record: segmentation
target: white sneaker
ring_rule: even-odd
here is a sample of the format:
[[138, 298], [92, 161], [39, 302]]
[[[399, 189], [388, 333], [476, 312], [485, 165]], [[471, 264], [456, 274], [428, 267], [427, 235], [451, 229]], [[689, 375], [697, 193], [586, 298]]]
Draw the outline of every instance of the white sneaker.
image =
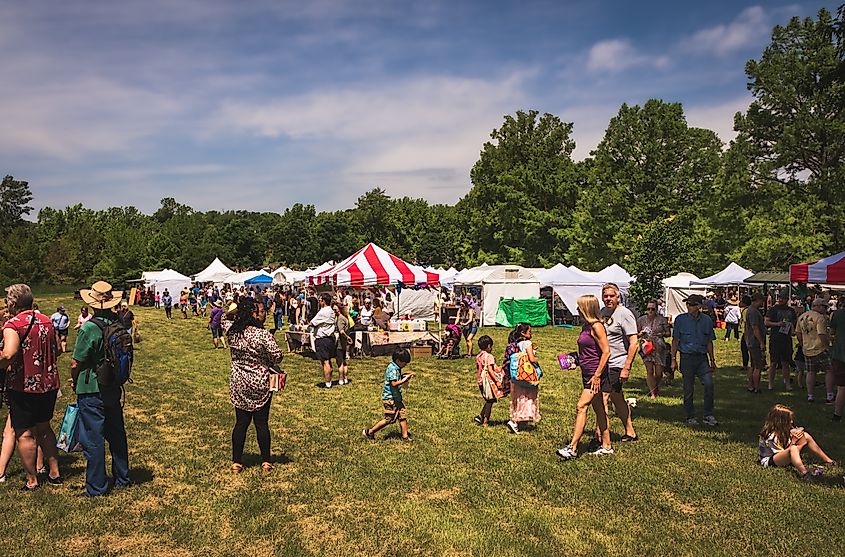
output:
[[711, 426], [715, 426], [719, 423], [716, 418], [712, 415], [708, 415], [703, 418], [703, 422], [707, 425]]
[[519, 433], [518, 424], [512, 420], [509, 420], [506, 425], [512, 433], [517, 434]]
[[568, 460], [572, 459], [577, 458], [577, 454], [575, 450], [568, 445], [563, 448], [556, 451], [557, 456], [558, 456], [564, 460]]
[[693, 417], [686, 420], [686, 424], [690, 426], [698, 426], [699, 424], [698, 420], [694, 417]]
[[589, 454], [597, 456], [601, 456], [612, 455], [614, 454], [614, 450], [610, 447], [606, 447], [600, 446], [599, 448]]

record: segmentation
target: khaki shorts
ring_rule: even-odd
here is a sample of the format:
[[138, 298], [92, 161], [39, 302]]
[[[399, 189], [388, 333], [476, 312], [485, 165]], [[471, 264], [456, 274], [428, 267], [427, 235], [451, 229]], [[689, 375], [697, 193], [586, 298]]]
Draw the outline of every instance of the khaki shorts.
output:
[[384, 412], [384, 420], [388, 423], [393, 423], [398, 420], [402, 421], [407, 419], [406, 407], [403, 402], [397, 402], [393, 400], [383, 400]]

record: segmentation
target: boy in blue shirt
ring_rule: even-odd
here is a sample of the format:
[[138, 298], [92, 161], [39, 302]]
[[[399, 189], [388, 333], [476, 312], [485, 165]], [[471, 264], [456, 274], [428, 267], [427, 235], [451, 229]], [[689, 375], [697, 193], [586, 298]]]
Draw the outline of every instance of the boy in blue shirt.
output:
[[415, 374], [411, 372], [402, 375], [401, 370], [409, 364], [411, 360], [410, 352], [406, 349], [399, 349], [393, 353], [391, 362], [386, 369], [382, 395], [382, 399], [384, 410], [384, 418], [377, 423], [371, 428], [362, 430], [362, 435], [371, 440], [375, 440], [375, 433], [390, 424], [399, 421], [402, 439], [410, 442], [411, 437], [408, 431], [406, 410], [402, 396], [402, 385], [406, 384]]

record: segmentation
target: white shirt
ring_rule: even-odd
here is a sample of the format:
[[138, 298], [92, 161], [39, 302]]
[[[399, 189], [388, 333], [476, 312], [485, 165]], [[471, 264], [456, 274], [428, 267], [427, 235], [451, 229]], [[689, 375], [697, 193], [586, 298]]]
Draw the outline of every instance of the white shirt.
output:
[[370, 308], [362, 307], [359, 314], [360, 320], [361, 325], [365, 326], [369, 326], [372, 322], [372, 317], [374, 310], [372, 306]]
[[334, 334], [336, 326], [334, 312], [330, 306], [325, 306], [320, 309], [310, 323], [311, 326], [315, 327], [315, 338], [322, 338], [331, 336]]

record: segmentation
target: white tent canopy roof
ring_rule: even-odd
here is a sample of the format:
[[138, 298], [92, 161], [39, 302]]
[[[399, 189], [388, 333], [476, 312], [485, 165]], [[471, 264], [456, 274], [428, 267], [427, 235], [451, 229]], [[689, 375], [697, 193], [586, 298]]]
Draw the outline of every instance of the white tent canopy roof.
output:
[[553, 267], [537, 274], [537, 276], [542, 286], [565, 285], [586, 285], [601, 284], [601, 281], [593, 277], [587, 275], [580, 271], [575, 267], [567, 267], [560, 263]]
[[480, 286], [487, 283], [539, 283], [538, 278], [529, 270], [523, 267], [515, 265], [494, 265], [490, 266], [483, 264], [480, 266], [471, 268], [460, 272], [454, 278], [454, 286]]
[[219, 258], [215, 258], [205, 269], [194, 276], [194, 280], [197, 282], [210, 282], [221, 283], [229, 276], [230, 276], [236, 273], [221, 262]]
[[749, 286], [744, 281], [751, 276], [753, 272], [744, 268], [733, 262], [731, 262], [727, 267], [718, 273], [702, 279], [691, 281], [691, 285], [723, 286], [738, 285]]
[[692, 281], [697, 281], [700, 279], [692, 273], [682, 272], [676, 275], [663, 279], [662, 284], [664, 288], [685, 288], [689, 287]]

